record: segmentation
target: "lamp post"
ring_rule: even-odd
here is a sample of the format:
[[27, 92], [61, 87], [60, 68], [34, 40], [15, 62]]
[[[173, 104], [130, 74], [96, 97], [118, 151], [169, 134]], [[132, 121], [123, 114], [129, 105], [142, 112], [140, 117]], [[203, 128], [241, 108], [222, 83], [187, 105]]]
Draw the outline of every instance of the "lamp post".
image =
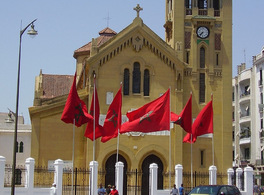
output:
[[21, 48], [22, 36], [29, 26], [31, 26], [31, 28], [28, 32], [29, 35], [34, 36], [38, 34], [37, 31], [35, 31], [33, 23], [38, 19], [35, 19], [24, 28], [25, 29], [20, 30], [20, 34], [19, 51], [18, 67], [17, 80], [17, 86], [16, 103], [15, 121], [14, 139], [13, 148], [13, 157], [12, 174], [12, 182], [11, 195], [14, 195], [15, 191], [15, 179], [16, 161], [16, 156], [17, 140], [17, 136], [18, 118], [18, 113], [19, 97], [19, 93], [20, 75], [20, 70], [21, 52]]

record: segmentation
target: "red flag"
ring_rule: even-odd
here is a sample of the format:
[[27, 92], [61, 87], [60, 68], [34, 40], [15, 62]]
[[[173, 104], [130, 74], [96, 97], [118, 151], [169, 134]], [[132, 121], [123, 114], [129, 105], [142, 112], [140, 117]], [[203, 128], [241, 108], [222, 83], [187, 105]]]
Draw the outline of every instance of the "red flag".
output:
[[179, 117], [173, 116], [175, 117], [172, 117], [171, 121], [172, 121], [177, 124], [181, 126], [187, 133], [192, 133], [192, 95], [191, 95], [183, 110], [181, 111], [180, 115], [177, 116]]
[[177, 113], [171, 112], [171, 116], [169, 117], [171, 117], [171, 121], [174, 122], [178, 120], [179, 120], [179, 115], [175, 114]]
[[[194, 122], [192, 126], [192, 132], [193, 138], [192, 142], [194, 143], [196, 140], [197, 136], [200, 136], [206, 134], [213, 133], [213, 112], [212, 99], [201, 111], [198, 115]], [[191, 136], [188, 134], [184, 137], [183, 142], [187, 142], [191, 143]]]
[[83, 124], [84, 124], [93, 119], [93, 117], [89, 114], [88, 114], [86, 106], [84, 102], [79, 98], [76, 87], [76, 72], [75, 74], [72, 86], [67, 99], [61, 118], [62, 121], [66, 123], [74, 123], [74, 118], [75, 120], [75, 124], [78, 128], [79, 127]]
[[[91, 103], [90, 109], [90, 113], [93, 117], [95, 121], [92, 120], [92, 121], [88, 123], [86, 128], [84, 136], [92, 140], [93, 142], [93, 137], [94, 129], [95, 127], [95, 139], [96, 139], [102, 136], [102, 126], [100, 125], [99, 124], [100, 110], [98, 96], [96, 88], [96, 87], [94, 84], [94, 90]], [[93, 82], [95, 83], [95, 81]]]
[[145, 132], [143, 133], [151, 132], [167, 130], [170, 130], [170, 89], [168, 89], [166, 93], [165, 93], [160, 97], [153, 101], [145, 105], [138, 109], [128, 113], [127, 114], [129, 121], [123, 124], [121, 127], [120, 133], [132, 132]]
[[109, 107], [104, 123], [103, 130], [104, 128], [103, 134], [101, 140], [102, 142], [106, 142], [107, 141], [118, 136], [118, 129], [120, 129], [121, 125], [121, 115], [122, 97], [122, 92], [121, 94], [122, 87], [120, 87], [120, 88], [113, 100], [113, 101]]

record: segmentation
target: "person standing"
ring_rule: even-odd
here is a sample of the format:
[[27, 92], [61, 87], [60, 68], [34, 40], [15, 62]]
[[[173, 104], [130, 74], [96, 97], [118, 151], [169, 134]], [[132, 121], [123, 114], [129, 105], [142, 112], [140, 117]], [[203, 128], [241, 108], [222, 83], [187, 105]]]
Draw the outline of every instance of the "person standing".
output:
[[112, 186], [112, 191], [111, 189], [110, 195], [119, 195], [118, 190], [116, 190], [115, 186]]
[[98, 191], [98, 195], [105, 195], [106, 193], [105, 187], [104, 189], [102, 186], [102, 184], [100, 184]]
[[106, 191], [107, 195], [109, 195], [111, 191], [111, 185], [109, 184], [106, 189]]
[[174, 186], [171, 191], [170, 194], [175, 195], [179, 195], [178, 192], [178, 188], [177, 190], [175, 183]]
[[184, 188], [182, 183], [181, 186], [179, 189], [179, 193], [180, 195], [184, 195]]

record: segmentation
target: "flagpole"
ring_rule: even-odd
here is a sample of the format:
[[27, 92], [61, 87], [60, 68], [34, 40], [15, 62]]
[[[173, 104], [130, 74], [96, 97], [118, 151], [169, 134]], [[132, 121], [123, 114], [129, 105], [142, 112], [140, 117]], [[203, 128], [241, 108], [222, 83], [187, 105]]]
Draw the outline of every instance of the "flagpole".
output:
[[193, 141], [192, 132], [191, 134], [191, 190], [193, 187], [193, 173], [192, 160], [192, 147]]
[[[214, 135], [212, 132], [212, 156], [213, 166], [214, 164]], [[213, 93], [211, 93], [211, 100], [213, 104]], [[213, 105], [212, 104], [212, 106], [213, 106]]]
[[213, 166], [214, 164], [214, 135], [212, 133], [212, 156]]
[[118, 131], [117, 144], [117, 150], [116, 163], [118, 162], [119, 148], [119, 129], [118, 127]]
[[[169, 189], [171, 189], [171, 132], [169, 128], [170, 135], [169, 133]], [[169, 87], [170, 91], [170, 97], [169, 95], [170, 99], [170, 103], [169, 110], [170, 108], [169, 113], [170, 113], [169, 116], [169, 127], [170, 129], [171, 119], [171, 87]]]
[[[117, 150], [116, 163], [118, 162], [119, 158], [118, 159], [119, 153], [119, 135], [120, 129], [119, 122], [118, 120], [118, 130], [117, 143]], [[121, 112], [119, 113], [121, 116], [117, 116], [120, 117], [121, 117], [121, 124], [122, 122], [122, 118]], [[120, 84], [120, 88], [122, 88], [122, 81]], [[117, 119], [119, 120], [119, 118]]]
[[73, 195], [73, 187], [74, 173], [74, 157], [75, 143], [75, 117], [73, 120], [73, 143], [72, 158], [72, 176], [71, 180], [72, 178], [71, 191], [72, 193], [71, 194]]
[[[191, 134], [191, 190], [193, 187], [193, 171], [192, 158], [193, 158], [192, 154], [192, 150], [193, 138], [193, 131]], [[192, 90], [190, 93], [191, 97], [192, 95]]]
[[94, 74], [94, 90], [93, 88], [94, 92], [93, 93], [94, 95], [93, 100], [94, 98], [94, 103], [93, 107], [94, 105], [93, 111], [94, 109], [93, 114], [93, 119], [94, 117], [93, 124], [93, 161], [95, 161], [95, 111], [96, 113], [95, 106], [96, 103], [95, 102], [96, 101], [95, 96], [95, 88], [96, 84], [95, 86], [96, 79], [95, 72]]

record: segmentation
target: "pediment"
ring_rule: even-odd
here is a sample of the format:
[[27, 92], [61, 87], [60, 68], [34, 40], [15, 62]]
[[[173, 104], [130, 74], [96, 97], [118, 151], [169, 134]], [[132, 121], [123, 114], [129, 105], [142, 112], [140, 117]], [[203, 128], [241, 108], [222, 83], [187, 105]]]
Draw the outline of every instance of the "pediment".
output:
[[[157, 55], [160, 59], [173, 68], [177, 66], [182, 69], [185, 65], [177, 57], [175, 50], [169, 45], [146, 25], [145, 25], [140, 17], [136, 17], [132, 23], [116, 35], [98, 47], [92, 49], [90, 58], [86, 61], [90, 64], [97, 64], [98, 66], [102, 66], [110, 60], [122, 53], [125, 49], [130, 48], [137, 56], [137, 53], [141, 52], [142, 48], [146, 47], [150, 53]], [[98, 43], [94, 43], [95, 47]]]

